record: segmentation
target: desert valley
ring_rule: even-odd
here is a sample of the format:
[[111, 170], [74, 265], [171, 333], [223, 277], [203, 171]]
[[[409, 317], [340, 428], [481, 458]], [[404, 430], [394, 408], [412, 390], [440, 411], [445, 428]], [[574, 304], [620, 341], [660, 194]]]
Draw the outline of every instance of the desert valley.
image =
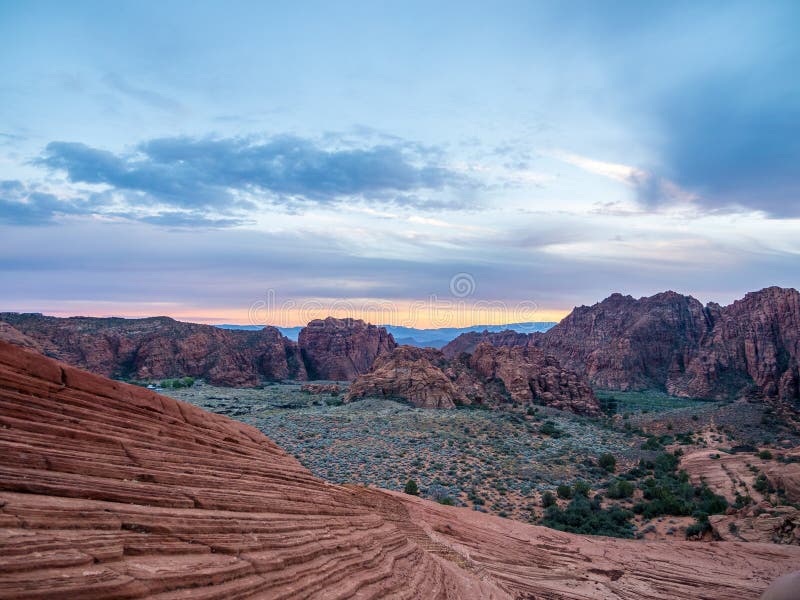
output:
[[800, 600], [800, 0], [294, 0], [0, 0], [0, 534], [0, 600]]
[[466, 333], [439, 349], [398, 346], [385, 329], [356, 320], [327, 319], [309, 323], [294, 343], [275, 330], [233, 331], [167, 319], [58, 318], [14, 313], [0, 314], [2, 365], [2, 556], [0, 597], [172, 597], [172, 593], [224, 598], [257, 595], [273, 597], [632, 598], [756, 598], [777, 578], [800, 565], [800, 447], [798, 373], [800, 354], [800, 294], [794, 289], [767, 288], [724, 307], [670, 292], [639, 299], [616, 294], [593, 306], [580, 307], [546, 333]]

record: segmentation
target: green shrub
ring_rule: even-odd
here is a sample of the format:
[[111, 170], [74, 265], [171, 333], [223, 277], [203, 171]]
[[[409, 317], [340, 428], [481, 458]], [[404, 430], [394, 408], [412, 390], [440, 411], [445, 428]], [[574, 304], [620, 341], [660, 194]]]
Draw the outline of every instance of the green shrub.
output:
[[409, 479], [406, 483], [404, 489], [404, 493], [411, 495], [419, 495], [419, 489], [417, 483], [413, 479]]
[[543, 493], [541, 502], [543, 507], [547, 508], [556, 504], [556, 498], [552, 492], [547, 491]]
[[540, 524], [558, 530], [581, 534], [600, 535], [627, 538], [633, 537], [634, 526], [629, 522], [633, 515], [630, 511], [614, 506], [607, 509], [602, 508], [600, 502], [596, 498], [591, 500], [582, 495], [577, 495], [563, 511], [557, 506], [552, 506], [546, 509]]
[[556, 438], [560, 437], [563, 433], [560, 429], [558, 429], [554, 422], [550, 421], [545, 421], [542, 425], [539, 430], [542, 435], [546, 435], [551, 437]]
[[607, 489], [607, 494], [609, 498], [616, 499], [628, 498], [632, 497], [635, 489], [634, 485], [631, 482], [624, 479], [616, 478], [609, 485]]
[[772, 460], [773, 458], [771, 451], [767, 450], [763, 450], [758, 453], [758, 457], [763, 460]]
[[588, 496], [591, 490], [591, 486], [585, 481], [579, 480], [574, 484], [573, 489], [573, 495], [576, 496], [581, 495], [589, 497]]
[[613, 454], [609, 453], [603, 453], [599, 458], [598, 462], [600, 467], [604, 469], [608, 472], [613, 473], [616, 469], [616, 459]]
[[564, 499], [570, 499], [572, 496], [572, 491], [571, 487], [565, 484], [560, 484], [557, 488], [556, 492], [559, 498]]

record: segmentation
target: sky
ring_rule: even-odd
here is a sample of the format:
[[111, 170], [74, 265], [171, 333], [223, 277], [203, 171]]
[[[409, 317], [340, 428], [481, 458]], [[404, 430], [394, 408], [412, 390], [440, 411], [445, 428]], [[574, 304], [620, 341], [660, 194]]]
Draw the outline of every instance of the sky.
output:
[[0, 1], [0, 310], [66, 315], [169, 316], [192, 321], [294, 325], [328, 314], [361, 317], [373, 322], [426, 327], [558, 320], [576, 305], [592, 304], [617, 291], [639, 297], [670, 289], [724, 304], [765, 286], [800, 287], [800, 7], [796, 1], [390, 2], [47, 2]]

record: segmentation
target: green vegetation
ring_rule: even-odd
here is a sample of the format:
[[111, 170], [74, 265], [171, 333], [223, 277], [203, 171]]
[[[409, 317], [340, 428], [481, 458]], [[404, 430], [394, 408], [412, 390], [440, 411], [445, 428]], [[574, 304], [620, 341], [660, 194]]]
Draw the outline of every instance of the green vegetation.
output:
[[559, 429], [553, 421], [548, 420], [543, 423], [539, 430], [542, 435], [546, 435], [554, 438], [558, 438], [563, 435], [563, 431]]
[[547, 491], [542, 494], [541, 500], [543, 508], [549, 508], [550, 506], [554, 506], [557, 502], [555, 495], [551, 491]]
[[707, 403], [701, 400], [688, 399], [671, 396], [665, 392], [657, 390], [627, 391], [605, 390], [596, 390], [595, 394], [599, 401], [602, 409], [606, 414], [611, 415], [618, 413], [637, 413], [662, 412], [677, 409], [700, 406]]
[[693, 516], [700, 519], [709, 515], [722, 513], [727, 509], [728, 503], [723, 497], [713, 493], [705, 484], [695, 488], [691, 483], [685, 471], [677, 472], [678, 457], [663, 452], [652, 461], [641, 461], [638, 470], [647, 472], [650, 476], [640, 483], [644, 500], [636, 504], [633, 509], [637, 514], [641, 514], [648, 519], [663, 515], [684, 516]]
[[625, 538], [633, 537], [634, 527], [630, 520], [633, 515], [630, 511], [614, 506], [604, 510], [601, 505], [601, 499], [597, 496], [591, 499], [582, 494], [576, 494], [568, 506], [563, 510], [556, 506], [548, 507], [540, 524], [557, 530], [581, 534], [601, 535]]
[[630, 481], [616, 477], [608, 486], [606, 494], [610, 499], [620, 499], [633, 497], [635, 486]]
[[572, 488], [568, 485], [562, 484], [557, 487], [557, 494], [559, 498], [564, 499], [570, 499], [572, 496]]
[[613, 473], [616, 469], [616, 459], [613, 454], [609, 453], [605, 453], [600, 455], [598, 462], [599, 466], [608, 472]]
[[165, 380], [160, 383], [160, 387], [167, 389], [173, 389], [188, 388], [193, 386], [195, 382], [195, 378], [191, 377], [184, 377], [182, 378]]
[[413, 479], [409, 479], [406, 483], [404, 487], [404, 493], [411, 495], [419, 495], [419, 489], [417, 483]]
[[758, 453], [758, 457], [763, 460], [772, 460], [773, 458], [771, 451], [767, 450], [763, 450]]

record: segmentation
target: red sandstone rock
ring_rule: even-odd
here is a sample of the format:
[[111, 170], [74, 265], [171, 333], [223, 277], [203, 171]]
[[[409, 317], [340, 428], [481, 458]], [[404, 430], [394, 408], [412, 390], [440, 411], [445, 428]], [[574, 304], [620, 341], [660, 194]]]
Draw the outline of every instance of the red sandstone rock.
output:
[[545, 355], [543, 351], [534, 347], [495, 347], [485, 342], [479, 345], [469, 359], [468, 364], [477, 374], [488, 380], [496, 379], [502, 381], [512, 400], [516, 404], [529, 405], [540, 404], [581, 414], [593, 415], [599, 413], [599, 403], [586, 379], [569, 370], [563, 368], [554, 357]]
[[45, 353], [71, 364], [105, 376], [150, 380], [188, 376], [203, 378], [211, 384], [242, 387], [255, 386], [262, 380], [306, 379], [306, 372], [296, 345], [282, 336], [277, 329], [270, 327], [257, 331], [230, 331], [206, 325], [181, 322], [165, 317], [135, 319], [74, 317], [64, 319], [32, 314], [2, 313], [0, 318], [36, 342]]
[[41, 345], [31, 338], [25, 335], [7, 323], [0, 320], [0, 339], [7, 342], [26, 348], [42, 353], [43, 351]]
[[408, 346], [400, 346], [387, 355], [378, 358], [370, 372], [361, 376], [352, 383], [345, 398], [346, 402], [367, 396], [405, 399], [420, 408], [454, 408], [458, 402], [463, 404], [466, 400], [454, 384], [436, 363], [442, 359], [441, 352], [431, 349], [424, 349]]
[[541, 333], [527, 334], [518, 332], [511, 330], [507, 330], [499, 332], [490, 332], [485, 330], [481, 332], [470, 332], [464, 333], [452, 340], [441, 349], [446, 358], [454, 358], [463, 353], [472, 354], [480, 343], [487, 342], [494, 346], [500, 347], [511, 346], [526, 346], [531, 345], [531, 340]]
[[556, 356], [565, 367], [586, 375], [594, 386], [607, 389], [631, 390], [653, 388], [664, 388], [671, 370], [681, 370], [690, 351], [695, 348], [708, 327], [707, 317], [702, 305], [696, 299], [671, 292], [666, 292], [650, 297], [637, 299], [616, 294], [590, 307], [578, 307], [557, 325], [537, 338], [535, 343], [548, 353]]
[[756, 292], [748, 293], [745, 298], [725, 307], [709, 304], [708, 311], [713, 325], [688, 360], [685, 371], [672, 375], [667, 386], [670, 392], [681, 395], [708, 398], [721, 398], [754, 393], [792, 403], [800, 402], [800, 381], [798, 375], [800, 364], [800, 294], [797, 290], [772, 287]]
[[360, 599], [505, 600], [529, 598], [580, 600], [599, 598], [755, 600], [772, 580], [795, 569], [800, 557], [799, 547], [768, 544], [647, 542], [572, 535], [394, 493], [328, 484], [315, 477], [254, 428], [151, 392], [85, 372], [0, 341], [0, 588], [0, 598], [181, 598]]
[[587, 382], [573, 372], [563, 369], [553, 357], [547, 357], [538, 348], [497, 348], [487, 343], [481, 343], [473, 353], [447, 362], [442, 351], [404, 346], [400, 346], [390, 354], [378, 359], [370, 372], [359, 377], [351, 386], [346, 397], [347, 401], [368, 396], [377, 397], [402, 398], [421, 408], [452, 408], [457, 405], [476, 403], [495, 407], [508, 403], [520, 406], [541, 404], [582, 414], [597, 414], [599, 404]]
[[361, 320], [328, 318], [311, 321], [300, 333], [298, 341], [309, 377], [315, 379], [349, 381], [368, 371], [379, 356], [387, 354], [397, 346], [392, 336], [383, 328], [368, 324]]

